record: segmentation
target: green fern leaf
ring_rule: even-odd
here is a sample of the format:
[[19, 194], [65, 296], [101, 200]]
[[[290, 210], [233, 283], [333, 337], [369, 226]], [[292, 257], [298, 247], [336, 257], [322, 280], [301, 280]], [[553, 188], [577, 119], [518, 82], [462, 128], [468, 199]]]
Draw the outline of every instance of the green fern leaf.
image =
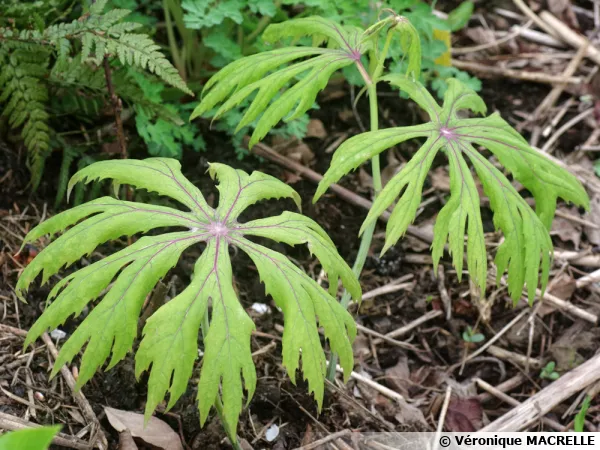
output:
[[0, 103], [4, 103], [3, 116], [7, 117], [9, 126], [14, 129], [21, 128], [21, 136], [28, 151], [28, 165], [32, 173], [31, 186], [35, 190], [40, 183], [45, 160], [50, 153], [50, 129], [48, 125], [49, 116], [45, 109], [48, 98], [48, 89], [42, 80], [45, 75], [49, 61], [49, 54], [45, 49], [35, 46], [30, 48], [18, 46], [15, 50], [7, 46], [0, 50]]
[[[325, 360], [318, 329], [322, 327], [333, 351], [339, 353], [346, 378], [353, 366], [351, 342], [357, 334], [353, 319], [333, 298], [340, 280], [356, 300], [360, 298], [361, 290], [357, 279], [338, 253], [326, 233], [312, 220], [299, 214], [287, 212], [279, 216], [240, 223], [239, 217], [249, 206], [263, 199], [289, 197], [300, 205], [298, 194], [288, 185], [270, 176], [257, 172], [250, 175], [222, 164], [211, 164], [209, 172], [218, 182], [220, 200], [217, 209], [210, 208], [199, 190], [181, 175], [178, 161], [152, 157], [146, 160], [121, 160], [97, 162], [80, 170], [70, 181], [69, 190], [79, 181], [110, 179], [168, 196], [186, 206], [190, 211], [184, 212], [170, 208], [118, 200], [108, 197], [100, 198], [54, 216], [36, 227], [25, 238], [24, 244], [46, 235], [63, 234], [38, 254], [22, 273], [15, 288], [20, 298], [41, 271], [43, 284], [53, 275], [108, 240], [165, 227], [176, 227], [189, 230], [142, 237], [130, 246], [69, 275], [56, 284], [49, 295], [50, 305], [30, 330], [25, 343], [30, 344], [45, 331], [61, 324], [70, 316], [79, 314], [86, 305], [106, 292], [102, 299], [63, 346], [55, 365], [53, 375], [85, 346], [78, 383], [81, 387], [110, 356], [109, 368], [122, 359], [132, 346], [137, 333], [137, 322], [144, 300], [156, 284], [177, 261], [184, 249], [202, 242], [206, 246], [196, 263], [191, 284], [148, 319], [136, 358], [136, 374], [150, 370], [146, 416], [149, 417], [168, 391], [170, 408], [185, 391], [198, 353], [197, 342], [198, 328], [209, 317], [209, 298], [212, 305], [199, 384], [198, 398], [201, 421], [205, 421], [213, 405], [222, 395], [224, 416], [232, 430], [236, 427], [245, 389], [250, 401], [256, 385], [256, 375], [251, 355], [250, 338], [254, 325], [237, 299], [233, 284], [229, 245], [247, 253], [256, 265], [267, 291], [284, 313], [283, 357], [285, 366], [293, 379], [301, 354], [303, 374], [320, 408], [324, 391]], [[292, 245], [305, 244], [318, 259], [329, 278], [329, 293], [283, 255], [247, 239], [253, 236], [265, 237]]]
[[[68, 56], [65, 46], [65, 40], [78, 39], [82, 42], [81, 60], [86, 61], [90, 60], [97, 65], [101, 64], [104, 57], [116, 55], [123, 65], [136, 67], [143, 70], [147, 70], [173, 86], [193, 96], [193, 94], [174, 67], [161, 52], [159, 47], [149, 36], [139, 33], [132, 33], [142, 25], [134, 22], [121, 22], [132, 12], [125, 9], [112, 9], [103, 14], [104, 6], [96, 8], [95, 3], [89, 14], [69, 23], [60, 23], [49, 27], [41, 33], [26, 31], [18, 37], [22, 40], [27, 40], [38, 43], [49, 44], [61, 50], [58, 54], [63, 58]], [[0, 28], [0, 38], [6, 38], [7, 32]]]
[[186, 13], [183, 16], [186, 28], [199, 30], [214, 27], [223, 23], [225, 19], [229, 19], [238, 24], [242, 23], [244, 18], [242, 10], [246, 5], [241, 0], [222, 0], [218, 1], [212, 0], [183, 0], [181, 6]]
[[[461, 118], [458, 114], [462, 109], [481, 114], [486, 112], [485, 102], [474, 92], [455, 79], [448, 80], [448, 88], [441, 107], [421, 84], [401, 75], [390, 75], [382, 79], [403, 90], [429, 114], [430, 122], [412, 127], [394, 128], [362, 134], [346, 141], [335, 153], [330, 166], [315, 194], [315, 202], [334, 182], [373, 156], [401, 142], [418, 137], [426, 138], [426, 142], [400, 172], [391, 179], [376, 199], [363, 225], [361, 232], [397, 200], [387, 226], [384, 251], [397, 242], [414, 219], [421, 198], [422, 186], [436, 154], [441, 148], [450, 160], [451, 198], [439, 213], [434, 230], [435, 237], [432, 248], [434, 263], [437, 267], [447, 241], [459, 279], [462, 273], [465, 227], [467, 236], [467, 262], [470, 275], [483, 291], [486, 285], [487, 263], [483, 230], [479, 208], [480, 200], [467, 160], [471, 162], [490, 200], [496, 228], [503, 232], [504, 240], [498, 249], [495, 261], [499, 278], [508, 270], [508, 283], [510, 296], [517, 302], [526, 284], [530, 303], [534, 298], [536, 289], [539, 283], [543, 292], [547, 284], [552, 248], [549, 232], [558, 197], [588, 208], [589, 200], [585, 191], [576, 178], [533, 149], [514, 129], [497, 114], [482, 118]], [[536, 213], [532, 210], [503, 174], [475, 149], [474, 145], [483, 146], [492, 152], [506, 169], [533, 194], [536, 202]]]
[[101, 15], [104, 10], [108, 1], [109, 0], [97, 0], [93, 2], [92, 3], [90, 7], [90, 14]]

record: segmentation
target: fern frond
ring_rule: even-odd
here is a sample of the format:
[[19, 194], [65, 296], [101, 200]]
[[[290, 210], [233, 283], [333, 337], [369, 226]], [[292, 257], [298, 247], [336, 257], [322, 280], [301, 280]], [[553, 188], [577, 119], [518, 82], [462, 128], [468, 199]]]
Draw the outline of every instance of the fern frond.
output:
[[[73, 94], [73, 99], [86, 113], [90, 104], [82, 93], [83, 92], [96, 101], [106, 99], [107, 94], [105, 76], [103, 70], [83, 63], [81, 54], [74, 57], [58, 59], [50, 71], [48, 82], [56, 87], [64, 89]], [[115, 91], [119, 97], [130, 106], [143, 110], [146, 115], [152, 118], [158, 118], [176, 125], [183, 125], [183, 122], [177, 113], [167, 106], [160, 97], [155, 98], [146, 94], [140, 83], [156, 85], [158, 78], [142, 72], [138, 72], [131, 68], [116, 67], [112, 74]], [[98, 113], [100, 108], [95, 108], [93, 112]]]
[[[124, 183], [168, 196], [186, 206], [188, 212], [152, 205], [122, 201], [107, 197], [86, 203], [48, 219], [30, 232], [23, 242], [30, 242], [47, 234], [64, 233], [40, 252], [21, 274], [15, 290], [21, 297], [41, 271], [43, 284], [54, 274], [108, 240], [161, 227], [177, 227], [189, 230], [143, 237], [125, 249], [72, 273], [56, 284], [49, 296], [51, 304], [30, 330], [26, 342], [30, 343], [48, 329], [56, 327], [70, 316], [79, 314], [86, 305], [106, 291], [105, 295], [61, 349], [53, 375], [88, 343], [81, 362], [78, 386], [86, 382], [110, 356], [109, 368], [123, 358], [132, 345], [136, 335], [138, 318], [144, 300], [158, 281], [176, 262], [183, 251], [194, 244], [203, 242], [205, 247], [195, 266], [193, 280], [183, 291], [148, 319], [136, 358], [136, 375], [150, 369], [146, 410], [147, 418], [169, 391], [169, 408], [175, 403], [185, 390], [198, 354], [197, 339], [199, 326], [209, 317], [209, 298], [212, 304], [209, 326], [204, 337], [204, 353], [198, 392], [200, 416], [203, 423], [222, 392], [224, 418], [234, 431], [241, 411], [244, 388], [250, 401], [256, 385], [256, 375], [250, 349], [250, 335], [255, 326], [239, 302], [232, 283], [232, 265], [227, 248], [234, 246], [247, 253], [256, 265], [266, 289], [283, 312], [285, 321], [283, 343], [284, 364], [293, 380], [301, 358], [303, 374], [320, 408], [322, 402], [326, 364], [318, 328], [322, 327], [333, 351], [338, 352], [347, 378], [353, 366], [351, 342], [357, 334], [353, 319], [333, 296], [340, 280], [356, 300], [361, 296], [360, 284], [324, 231], [312, 219], [293, 213], [242, 223], [237, 219], [246, 208], [263, 199], [289, 197], [299, 205], [299, 196], [290, 186], [270, 176], [257, 172], [251, 174], [220, 164], [211, 164], [209, 173], [218, 180], [219, 204], [215, 209], [209, 207], [199, 190], [182, 175], [178, 161], [162, 158], [97, 162], [79, 171], [69, 183], [69, 190], [78, 182], [109, 178], [118, 185]], [[292, 245], [305, 244], [318, 259], [329, 278], [329, 293], [283, 255], [249, 240], [250, 236], [261, 236]]]
[[97, 92], [106, 91], [106, 83], [103, 71], [85, 64], [81, 54], [71, 58], [61, 58], [57, 59], [50, 72], [49, 77], [49, 82], [64, 87], [76, 89], [85, 89]]
[[43, 170], [45, 160], [50, 152], [50, 130], [48, 124], [49, 116], [45, 109], [48, 98], [47, 87], [41, 78], [45, 75], [49, 59], [48, 53], [42, 48], [34, 47], [33, 51], [26, 47], [20, 47], [9, 52], [7, 48], [0, 50], [0, 103], [5, 104], [2, 115], [8, 118], [8, 123], [11, 128], [16, 129], [21, 128], [21, 136], [28, 151], [28, 165], [32, 174], [31, 184], [34, 190], [38, 187]]
[[36, 30], [23, 30], [19, 32], [9, 28], [0, 28], [0, 41], [9, 42], [16, 46], [52, 46], [57, 50], [59, 59], [68, 58], [71, 47], [69, 42], [74, 39], [80, 40], [82, 46], [81, 57], [82, 61], [91, 61], [99, 66], [105, 56], [117, 56], [123, 65], [130, 66], [149, 71], [173, 86], [193, 96], [193, 94], [174, 67], [160, 51], [160, 47], [147, 35], [133, 32], [142, 25], [132, 22], [121, 22], [132, 12], [125, 9], [112, 9], [104, 13], [99, 9], [90, 8], [91, 13], [69, 23], [62, 22], [51, 26], [41, 32]]
[[44, 36], [57, 46], [61, 39], [77, 37], [81, 40], [83, 46], [81, 56], [83, 61], [90, 59], [99, 66], [105, 56], [117, 56], [121, 63], [126, 66], [132, 66], [153, 73], [166, 82], [188, 94], [193, 95], [175, 68], [160, 51], [160, 47], [147, 35], [130, 32], [139, 26], [139, 24], [128, 23], [122, 24], [116, 23], [131, 12], [127, 10], [113, 10], [107, 14], [96, 16], [92, 15], [83, 21], [75, 21], [70, 24], [61, 24], [47, 29]]
[[[517, 302], [526, 284], [530, 303], [534, 298], [538, 283], [543, 291], [547, 285], [552, 249], [552, 242], [548, 233], [559, 197], [587, 208], [590, 202], [584, 189], [577, 179], [535, 150], [506, 122], [497, 113], [484, 118], [461, 118], [457, 112], [464, 110], [482, 114], [486, 111], [485, 103], [475, 92], [456, 80], [451, 79], [441, 107], [420, 83], [401, 75], [390, 75], [382, 78], [403, 90], [429, 114], [430, 122], [422, 125], [369, 132], [352, 138], [342, 144], [335, 153], [330, 166], [315, 194], [315, 202], [330, 185], [371, 157], [405, 140], [419, 137], [426, 138], [426, 142], [400, 172], [391, 179], [376, 199], [363, 225], [361, 232], [397, 200], [387, 226], [384, 251], [396, 243], [414, 219], [421, 197], [422, 186], [436, 153], [442, 148], [450, 161], [451, 197], [439, 214], [434, 229], [435, 237], [432, 248], [435, 266], [437, 265], [447, 241], [460, 280], [463, 261], [465, 226], [467, 233], [467, 259], [469, 272], [473, 280], [484, 292], [486, 285], [487, 264], [483, 229], [479, 208], [480, 199], [466, 159], [471, 162], [489, 198], [496, 228], [504, 233], [504, 240], [498, 249], [495, 260], [499, 278], [508, 270], [508, 283], [510, 296]], [[491, 151], [505, 168], [534, 195], [537, 211], [532, 210], [503, 174], [474, 148], [473, 144], [482, 146]]]

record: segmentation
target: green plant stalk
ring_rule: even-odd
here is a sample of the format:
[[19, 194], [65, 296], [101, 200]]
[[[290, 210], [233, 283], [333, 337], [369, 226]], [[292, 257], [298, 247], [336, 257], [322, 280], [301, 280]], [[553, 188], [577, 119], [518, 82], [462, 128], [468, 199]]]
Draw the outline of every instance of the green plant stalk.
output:
[[[231, 428], [224, 416], [223, 409], [223, 404], [221, 399], [220, 394], [217, 394], [217, 399], [214, 405], [218, 416], [221, 422], [226, 433], [229, 438], [234, 450], [243, 450], [240, 443], [236, 433]], [[209, 325], [208, 313], [206, 313], [203, 318], [201, 325], [201, 329], [203, 340], [206, 338], [206, 334], [208, 333]]]
[[[376, 78], [372, 78], [367, 75], [362, 63], [357, 63], [360, 72], [367, 83], [367, 88], [369, 100], [370, 116], [370, 127], [371, 131], [378, 131], [378, 103], [376, 85]], [[370, 247], [376, 224], [374, 221], [373, 224], [368, 226], [362, 234], [358, 253], [352, 269], [357, 278], [360, 278]], [[382, 188], [382, 184], [379, 155], [375, 155], [371, 160], [371, 166], [374, 191], [374, 197], [376, 198]], [[335, 352], [331, 354], [327, 374], [327, 379], [332, 382], [335, 380], [336, 368], [338, 361], [338, 356]], [[341, 305], [347, 309], [351, 299], [350, 293], [345, 289], [341, 301]], [[385, 59], [389, 45], [390, 37], [391, 33], [388, 33], [388, 37], [381, 59]], [[373, 74], [376, 75], [380, 65], [378, 64]]]
[[165, 18], [166, 24], [167, 35], [169, 44], [170, 51], [173, 59], [174, 64], [178, 70], [180, 74], [184, 80], [187, 78], [185, 63], [180, 52], [179, 52], [174, 32], [173, 25], [171, 17], [171, 13], [168, 0], [163, 0], [163, 10]]
[[[271, 22], [273, 18], [265, 15], [259, 20], [255, 28], [245, 39], [245, 43], [249, 44], [253, 42], [264, 30]], [[281, 5], [281, 0], [277, 0], [275, 4], [276, 9], [279, 9]]]
[[[387, 34], [386, 39], [383, 50], [381, 55], [378, 59], [376, 67], [372, 75], [373, 84], [375, 84], [377, 80], [381, 74], [383, 70], [384, 63], [387, 56], [393, 35], [393, 29], [390, 29]], [[373, 125], [373, 121], [371, 121], [371, 128]], [[371, 110], [373, 105], [370, 104]], [[377, 104], [375, 101], [375, 105], [377, 108]], [[377, 124], [377, 117], [375, 120]], [[373, 120], [372, 116], [370, 120]], [[373, 128], [370, 130], [373, 131]]]
[[[181, 65], [181, 69], [176, 63], [176, 66], [182, 75], [186, 80], [197, 78], [203, 61], [202, 56], [199, 51], [199, 42], [198, 37], [194, 30], [188, 30], [185, 26], [183, 18], [183, 12], [179, 0], [163, 0], [166, 6], [165, 13], [165, 18], [168, 11], [169, 17], [174, 22], [183, 43], [177, 44], [172, 28], [167, 21], [167, 26], [171, 28], [168, 30], [169, 44], [173, 53], [173, 42], [176, 49], [179, 44], [181, 49], [177, 63]], [[170, 39], [173, 34], [173, 40]]]

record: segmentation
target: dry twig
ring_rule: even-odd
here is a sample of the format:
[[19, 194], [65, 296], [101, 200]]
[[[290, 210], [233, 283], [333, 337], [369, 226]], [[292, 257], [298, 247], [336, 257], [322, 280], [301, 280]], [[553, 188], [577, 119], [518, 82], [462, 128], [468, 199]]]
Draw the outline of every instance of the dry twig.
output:
[[568, 44], [577, 49], [587, 46], [586, 56], [597, 64], [600, 64], [600, 50], [593, 46], [585, 36], [578, 34], [549, 12], [547, 11], [541, 11], [540, 16], [548, 28], [552, 30], [554, 34]]
[[562, 376], [551, 384], [495, 421], [479, 431], [485, 432], [519, 431], [529, 427], [559, 404], [574, 394], [600, 379], [600, 354], [596, 354], [594, 357]]
[[[485, 390], [490, 394], [514, 407], [521, 405], [521, 403], [511, 397], [500, 390], [492, 386], [480, 378], [476, 378], [475, 381], [481, 388]], [[557, 422], [542, 416], [541, 420], [543, 423], [557, 431], [565, 431], [565, 427]]]
[[550, 75], [543, 72], [530, 72], [482, 64], [480, 63], [452, 59], [452, 65], [458, 69], [490, 75], [496, 75], [526, 81], [548, 84], [553, 84], [562, 83], [579, 85], [583, 80], [579, 77], [565, 77], [561, 75]]

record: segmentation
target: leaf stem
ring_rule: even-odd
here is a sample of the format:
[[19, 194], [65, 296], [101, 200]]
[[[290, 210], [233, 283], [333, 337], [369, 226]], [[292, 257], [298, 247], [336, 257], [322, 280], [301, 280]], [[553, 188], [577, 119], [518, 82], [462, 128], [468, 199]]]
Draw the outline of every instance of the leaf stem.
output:
[[[256, 25], [255, 29], [245, 38], [245, 43], [249, 44], [253, 42], [265, 29], [271, 22], [273, 17], [267, 15], [263, 15]], [[273, 3], [275, 7], [278, 11], [282, 2], [279, 0]]]
[[171, 16], [171, 12], [169, 6], [169, 0], [163, 0], [163, 9], [166, 23], [166, 27], [169, 46], [171, 54], [174, 64], [178, 70], [182, 78], [186, 81], [186, 70], [185, 63], [184, 59], [178, 49], [172, 21]]
[[[221, 399], [220, 394], [217, 394], [214, 405], [218, 416], [222, 424], [224, 429], [230, 440], [234, 450], [243, 450], [240, 443], [235, 430], [232, 430], [224, 415], [223, 410], [223, 404]], [[209, 325], [208, 312], [206, 312], [202, 320], [201, 325], [201, 330], [204, 342], [208, 333]]]
[[[372, 79], [376, 82], [380, 75], [383, 70], [384, 63], [388, 53], [392, 38], [394, 33], [393, 29], [389, 29], [387, 33], [386, 40], [384, 44], [384, 47], [378, 59], [377, 65], [372, 75]], [[372, 112], [372, 107], [371, 110]]]
[[105, 76], [107, 91], [108, 91], [112, 106], [115, 119], [116, 130], [117, 138], [122, 158], [126, 159], [128, 156], [126, 141], [123, 126], [121, 114], [122, 110], [122, 105], [120, 100], [115, 92], [109, 60], [106, 55], [103, 60], [103, 65]]
[[[365, 229], [361, 237], [358, 253], [352, 269], [354, 274], [359, 278], [364, 266], [370, 247], [376, 224], [375, 221]], [[378, 103], [376, 85], [376, 76], [370, 77], [368, 75], [364, 78], [367, 85], [367, 90], [369, 99], [370, 117], [370, 131], [378, 131]], [[374, 198], [376, 198], [382, 188], [379, 154], [372, 157], [371, 164], [374, 193]], [[332, 352], [327, 372], [327, 379], [332, 382], [335, 378], [338, 355]], [[351, 294], [345, 289], [340, 304], [347, 309], [351, 299]], [[360, 68], [363, 67], [359, 60], [356, 65]], [[377, 74], [379, 63], [373, 74]]]

